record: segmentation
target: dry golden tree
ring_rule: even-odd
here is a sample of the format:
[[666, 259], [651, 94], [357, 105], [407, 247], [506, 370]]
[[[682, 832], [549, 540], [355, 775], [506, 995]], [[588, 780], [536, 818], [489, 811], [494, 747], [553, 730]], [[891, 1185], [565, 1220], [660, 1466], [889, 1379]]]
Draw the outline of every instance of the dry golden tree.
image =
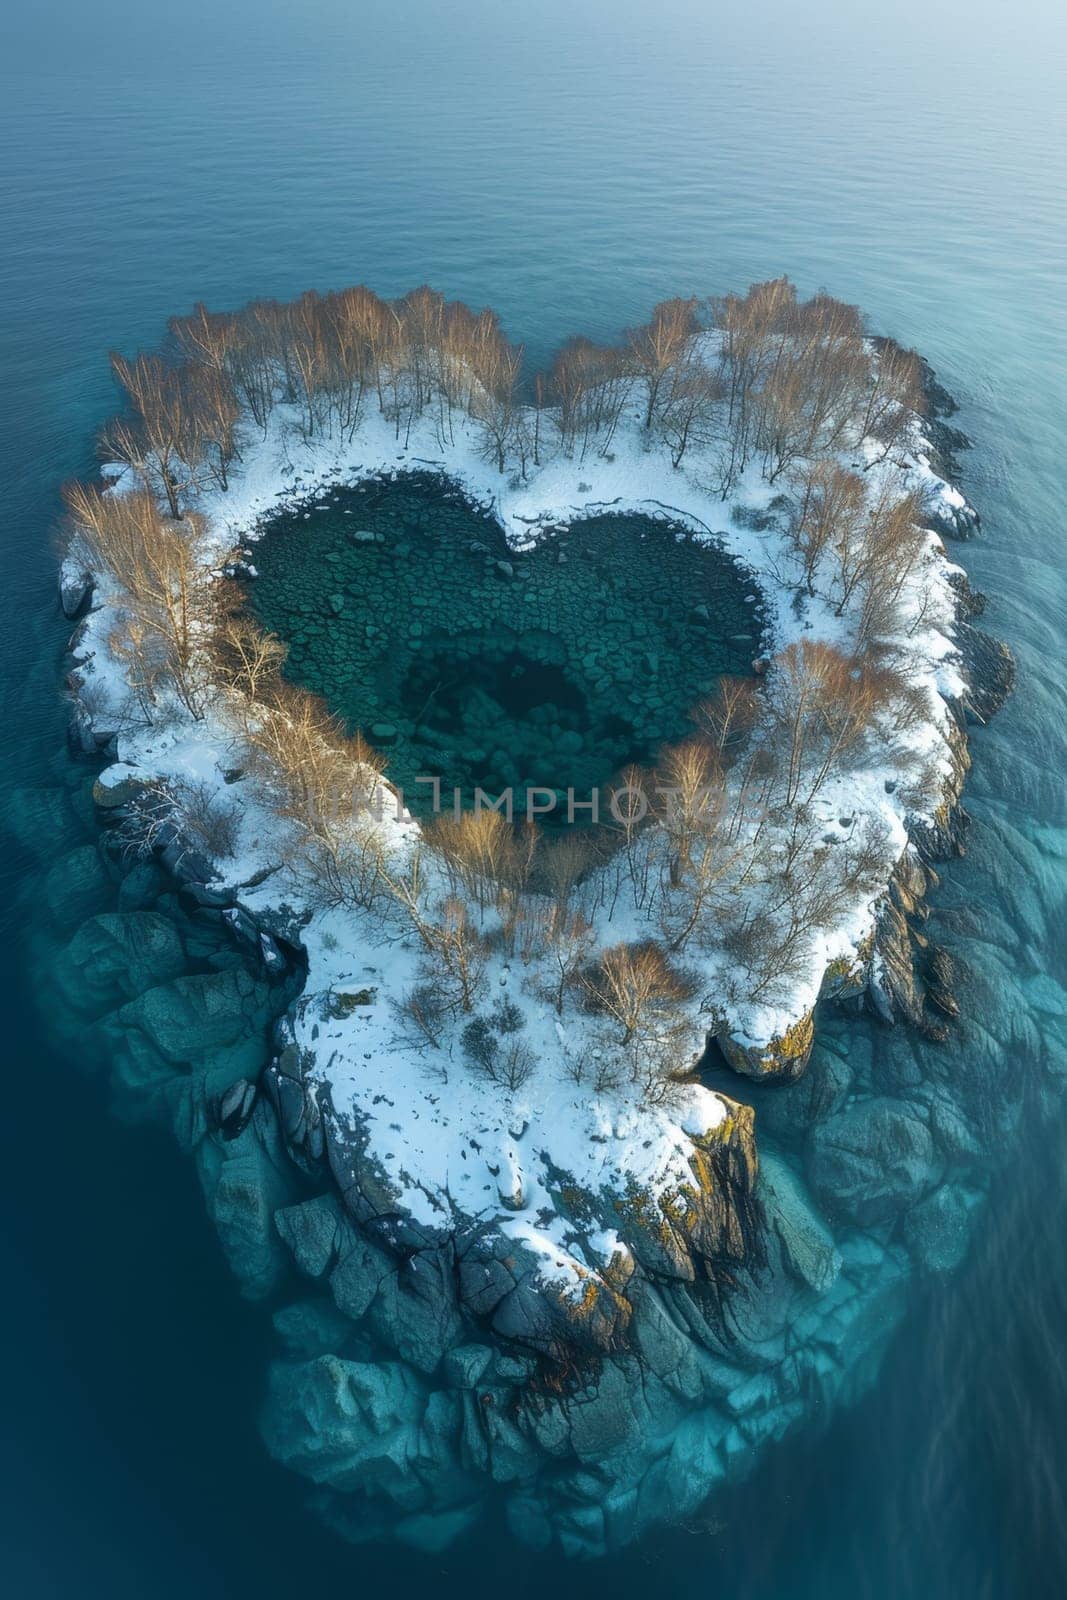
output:
[[342, 435], [351, 440], [361, 418], [365, 393], [369, 383], [375, 382], [369, 330], [364, 321], [369, 292], [357, 288], [325, 296], [322, 312], [327, 331], [328, 365], [327, 384], [331, 407]]
[[804, 640], [789, 646], [774, 659], [775, 695], [768, 705], [772, 744], [777, 753], [777, 782], [786, 806], [810, 804], [829, 775], [864, 741], [893, 691], [890, 679], [864, 659], [846, 655], [827, 642]]
[[905, 589], [925, 559], [928, 547], [928, 535], [922, 526], [923, 506], [921, 494], [915, 491], [902, 495], [891, 485], [887, 485], [871, 506], [865, 541], [865, 555], [858, 585], [854, 586], [860, 597], [857, 642], [861, 648], [900, 634], [904, 627], [901, 605]]
[[390, 880], [386, 846], [374, 797], [381, 783], [381, 759], [358, 734], [347, 736], [339, 724], [314, 697], [268, 676], [265, 701], [236, 696], [233, 704], [243, 716], [243, 736], [253, 765], [274, 815], [288, 823], [288, 857], [291, 868], [308, 886], [318, 904], [367, 910], [395, 897]]
[[690, 998], [695, 990], [692, 978], [674, 966], [662, 946], [650, 940], [636, 943], [620, 943], [601, 952], [594, 966], [583, 974], [582, 981], [593, 1009], [606, 1013], [616, 1020], [623, 1029], [622, 1045], [629, 1044], [639, 1032], [655, 1028], [670, 1019], [681, 1003]]
[[292, 816], [309, 834], [326, 836], [330, 830], [356, 817], [365, 809], [378, 782], [383, 762], [359, 734], [346, 735], [338, 719], [330, 715], [320, 701], [303, 691], [276, 680], [265, 703], [248, 703], [245, 735], [250, 748], [264, 763], [264, 779], [272, 786], [277, 814]]
[[237, 431], [241, 415], [241, 408], [232, 382], [227, 374], [212, 367], [199, 365], [187, 367], [187, 385], [203, 467], [224, 493], [229, 487], [229, 471], [231, 462], [238, 456]]
[[422, 284], [393, 304], [401, 328], [406, 366], [411, 375], [415, 410], [420, 413], [441, 386], [440, 357], [445, 325], [445, 302], [442, 294]]
[[855, 440], [857, 412], [870, 381], [870, 360], [864, 343], [859, 315], [856, 309], [823, 295], [796, 307], [776, 342], [775, 359], [755, 397], [757, 412], [757, 447], [765, 458], [767, 476], [771, 484], [803, 458], [835, 450]]
[[435, 899], [432, 870], [426, 871], [426, 856], [433, 854], [418, 846], [400, 859], [382, 854], [379, 864], [379, 881], [395, 909], [405, 918], [417, 935], [422, 949], [419, 990], [433, 1003], [426, 1008], [443, 1018], [446, 1013], [472, 1012], [483, 984], [489, 956], [489, 943], [471, 918], [471, 906], [458, 894], [449, 894]]
[[98, 573], [109, 573], [121, 588], [126, 650], [136, 661], [137, 682], [144, 687], [151, 685], [148, 700], [156, 699], [154, 689], [166, 678], [187, 710], [198, 719], [202, 714], [207, 685], [203, 650], [211, 609], [211, 579], [199, 551], [203, 528], [192, 515], [176, 523], [160, 517], [154, 498], [146, 489], [122, 494], [74, 483], [65, 488], [64, 499], [78, 536], [88, 553], [90, 566]]
[[251, 701], [262, 701], [273, 691], [288, 655], [288, 646], [274, 634], [261, 628], [243, 608], [243, 596], [235, 584], [221, 579], [216, 592], [216, 619], [212, 636], [212, 653], [217, 680], [232, 694]]
[[694, 339], [700, 330], [697, 298], [673, 298], [655, 305], [648, 323], [626, 331], [626, 352], [632, 368], [645, 382], [647, 395], [644, 420], [645, 429], [651, 429], [658, 415], [662, 391], [669, 374], [683, 363]]
[[594, 841], [586, 831], [572, 829], [553, 838], [541, 836], [533, 864], [537, 890], [550, 898], [553, 905], [563, 913], [570, 907], [580, 886], [599, 858]]
[[729, 296], [712, 302], [713, 317], [721, 333], [723, 384], [730, 426], [727, 477], [730, 483], [755, 452], [763, 457], [766, 475], [772, 483], [804, 457], [828, 452], [856, 439], [857, 423], [871, 380], [871, 367], [858, 310], [823, 294], [799, 303], [794, 286], [785, 278], [751, 286], [745, 297]]
[[116, 375], [130, 397], [134, 417], [111, 426], [110, 449], [144, 474], [178, 517], [183, 493], [205, 467], [224, 488], [242, 412], [265, 430], [278, 400], [299, 408], [303, 434], [354, 436], [368, 391], [376, 393], [380, 411], [394, 421], [397, 438], [432, 406], [442, 442], [452, 442], [455, 408], [473, 418], [485, 452], [501, 471], [540, 461], [542, 407], [546, 394], [559, 411], [554, 420], [564, 452], [607, 451], [638, 378], [644, 383], [644, 424], [664, 438], [676, 467], [692, 449], [711, 449], [724, 495], [755, 454], [772, 482], [807, 458], [870, 438], [879, 441], [883, 455], [905, 439], [912, 413], [922, 406], [922, 369], [917, 357], [885, 341], [873, 367], [856, 310], [823, 294], [802, 303], [784, 277], [709, 303], [720, 337], [720, 357], [709, 367], [699, 338], [702, 306], [693, 298], [666, 300], [616, 348], [574, 338], [559, 352], [548, 375], [535, 377], [533, 410], [524, 403], [521, 349], [508, 344], [495, 313], [448, 301], [425, 285], [390, 303], [361, 285], [325, 294], [310, 291], [289, 304], [261, 299], [234, 313], [213, 313], [201, 304], [169, 324], [176, 360], [152, 356], [113, 360]]
[[238, 342], [241, 316], [225, 312], [212, 312], [201, 302], [197, 302], [189, 316], [169, 318], [168, 331], [186, 359], [224, 373], [229, 371], [235, 346]]
[[300, 400], [303, 412], [302, 433], [309, 439], [325, 430], [330, 407], [330, 386], [334, 371], [333, 351], [331, 346], [330, 327], [321, 296], [309, 290], [287, 308], [285, 358], [292, 388]]
[[708, 366], [699, 352], [695, 350], [670, 369], [661, 393], [656, 425], [671, 454], [672, 465], [677, 469], [691, 446], [705, 446], [721, 436], [720, 417], [723, 388], [720, 374]]
[[712, 319], [721, 334], [720, 355], [728, 421], [728, 449], [724, 472], [724, 490], [745, 469], [755, 447], [756, 399], [773, 366], [786, 326], [796, 307], [796, 289], [786, 277], [752, 285], [744, 296], [732, 294], [709, 301]]
[[830, 599], [836, 600], [836, 614], [843, 617], [861, 586], [873, 583], [881, 594], [895, 603], [922, 556], [926, 543], [926, 535], [921, 526], [922, 500], [918, 491], [901, 495], [897, 485], [888, 480], [872, 501], [865, 500], [861, 511], [846, 510], [838, 519], [831, 547], [834, 570]]
[[562, 447], [568, 454], [578, 448], [580, 459], [584, 458], [594, 440], [602, 453], [608, 449], [632, 388], [632, 372], [626, 352], [613, 347], [602, 347], [583, 337], [573, 337], [567, 341], [554, 358], [550, 376], [550, 396], [558, 410], [555, 419]]
[[503, 474], [510, 458], [517, 456], [522, 471], [532, 444], [526, 436], [524, 408], [520, 396], [523, 352], [521, 347], [512, 345], [498, 331], [495, 338], [480, 338], [470, 351], [469, 362], [472, 379], [468, 408], [481, 434], [483, 452]]
[[442, 903], [436, 918], [421, 925], [420, 931], [430, 951], [455, 989], [460, 1009], [466, 1013], [473, 1012], [483, 982], [488, 958], [488, 949], [484, 939], [471, 920], [468, 904], [459, 896], [448, 896]]
[[794, 497], [788, 527], [789, 538], [800, 562], [804, 584], [809, 596], [816, 593], [816, 579], [825, 560], [834, 556], [835, 585], [845, 591], [844, 605], [851, 593], [852, 574], [861, 561], [868, 521], [866, 485], [861, 477], [833, 461], [825, 459], [807, 463], [793, 472], [790, 482]]
[[255, 301], [239, 313], [236, 323], [236, 336], [230, 358], [231, 374], [237, 391], [257, 425], [265, 432], [279, 394], [279, 374], [283, 364], [284, 322], [283, 308], [275, 300]]
[[591, 845], [607, 869], [596, 876], [597, 904], [614, 916], [620, 894], [627, 890], [637, 910], [647, 907], [656, 890], [658, 862], [654, 831], [650, 827], [657, 810], [652, 772], [635, 764], [628, 764], [606, 785], [607, 805], [601, 804], [597, 830], [590, 832]]
[[903, 348], [891, 340], [881, 340], [859, 425], [862, 437], [876, 440], [883, 447], [877, 460], [885, 460], [893, 450], [906, 444], [914, 417], [926, 411], [922, 361], [915, 351]]
[[716, 746], [725, 765], [730, 766], [759, 718], [761, 703], [758, 685], [751, 678], [723, 677], [719, 681], [716, 694], [699, 702], [691, 713], [698, 730]]
[[[472, 920], [468, 902], [458, 893], [437, 896], [435, 875], [425, 863], [437, 855], [418, 842], [409, 848], [390, 840], [373, 801], [380, 779], [381, 761], [358, 734], [346, 738], [340, 726], [313, 697], [278, 682], [266, 703], [246, 702], [245, 739], [275, 814], [293, 825], [289, 864], [310, 888], [318, 904], [362, 910], [391, 908], [416, 932], [431, 971], [458, 1010], [471, 1011], [485, 968], [488, 947]], [[461, 848], [463, 871], [474, 870]]]
[[171, 517], [180, 520], [183, 478], [194, 473], [203, 449], [202, 421], [190, 390], [185, 367], [166, 362], [159, 356], [139, 354], [131, 361], [114, 352], [110, 360], [116, 381], [127, 394], [135, 415], [132, 422], [117, 418], [105, 433], [104, 447], [131, 467], [167, 501]]
[[706, 739], [696, 736], [666, 749], [657, 772], [657, 791], [662, 797], [660, 821], [668, 846], [667, 871], [660, 885], [659, 914], [661, 930], [672, 954], [681, 951], [696, 931], [708, 932], [721, 895], [744, 856], [745, 846], [739, 842], [719, 748]]
[[520, 892], [527, 884], [535, 843], [534, 829], [517, 834], [500, 811], [490, 808], [480, 808], [463, 812], [455, 818], [442, 815], [431, 818], [424, 828], [425, 841], [442, 859], [454, 885], [472, 899], [481, 911], [499, 902], [502, 891]]

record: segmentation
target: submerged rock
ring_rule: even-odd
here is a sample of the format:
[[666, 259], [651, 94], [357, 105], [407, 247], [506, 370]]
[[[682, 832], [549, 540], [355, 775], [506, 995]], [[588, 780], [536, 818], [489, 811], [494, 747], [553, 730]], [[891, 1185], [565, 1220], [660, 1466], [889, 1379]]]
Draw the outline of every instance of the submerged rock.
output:
[[957, 1269], [966, 1254], [971, 1234], [971, 1215], [981, 1196], [976, 1192], [946, 1182], [910, 1211], [904, 1219], [903, 1232], [910, 1251], [923, 1269], [932, 1273], [946, 1273]]
[[50, 867], [44, 882], [44, 896], [53, 921], [59, 926], [74, 927], [102, 909], [112, 894], [112, 883], [96, 846], [86, 844], [62, 856]]
[[410, 1469], [419, 1452], [419, 1425], [425, 1403], [423, 1388], [405, 1364], [397, 1362], [356, 1363], [330, 1355], [299, 1364], [278, 1363], [271, 1369], [268, 1405], [265, 1414], [265, 1433], [272, 1455], [284, 1464], [305, 1473], [313, 1482], [346, 1492], [384, 1492], [393, 1503], [411, 1512], [424, 1509], [429, 1498], [420, 1477]]
[[778, 1235], [788, 1267], [800, 1281], [819, 1293], [830, 1287], [840, 1269], [841, 1261], [829, 1229], [816, 1213], [799, 1177], [779, 1158], [763, 1149], [757, 1191], [764, 1205], [770, 1225]]
[[813, 1129], [809, 1137], [807, 1164], [812, 1183], [834, 1213], [865, 1227], [891, 1220], [914, 1204], [937, 1182], [941, 1168], [929, 1129], [913, 1107], [887, 1098], [860, 1099]]
[[268, 986], [252, 978], [242, 967], [226, 971], [178, 977], [174, 982], [149, 989], [123, 1009], [120, 1020], [128, 1028], [138, 1028], [169, 1061], [182, 1062], [243, 1042], [265, 1020], [269, 1006]]
[[82, 924], [56, 963], [56, 977], [68, 1001], [78, 1009], [97, 1013], [123, 997], [131, 1000], [157, 985], [178, 977], [185, 971], [186, 959], [181, 939], [172, 919], [154, 911], [98, 914]]

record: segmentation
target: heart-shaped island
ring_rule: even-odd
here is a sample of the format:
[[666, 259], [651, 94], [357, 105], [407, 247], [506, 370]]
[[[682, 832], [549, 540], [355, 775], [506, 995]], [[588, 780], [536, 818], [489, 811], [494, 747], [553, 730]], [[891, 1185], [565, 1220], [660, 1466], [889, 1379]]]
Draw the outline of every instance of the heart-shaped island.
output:
[[323, 1512], [354, 1538], [386, 1530], [436, 1551], [501, 1499], [518, 1538], [584, 1553], [618, 1547], [661, 1519], [682, 1518], [809, 1410], [852, 1392], [883, 1346], [911, 1266], [957, 1259], [969, 1205], [944, 1154], [951, 1099], [906, 1111], [839, 1048], [800, 1083], [815, 1037], [862, 1004], [940, 1037], [954, 1009], [951, 957], [913, 935], [935, 856], [954, 848], [967, 755], [964, 711], [994, 711], [1010, 679], [1004, 653], [969, 624], [978, 606], [940, 541], [975, 526], [961, 495], [940, 475], [923, 365], [912, 352], [866, 336], [856, 310], [822, 295], [803, 303], [785, 279], [707, 303], [671, 300], [611, 348], [571, 339], [546, 375], [530, 377], [494, 319], [423, 290], [388, 304], [363, 288], [174, 319], [166, 354], [114, 360], [131, 409], [107, 431], [104, 486], [72, 486], [62, 601], [79, 623], [71, 677], [77, 747], [106, 761], [93, 790], [117, 861], [142, 874], [167, 871], [157, 904], [192, 920], [183, 975], [161, 911], [94, 918], [64, 956], [64, 992], [106, 996], [120, 972], [125, 1003], [109, 1017], [113, 1077], [140, 1103], [164, 1108], [197, 1159], [212, 1215], [246, 1291], [270, 1299], [283, 1343], [264, 1424], [272, 1451], [316, 1483]]

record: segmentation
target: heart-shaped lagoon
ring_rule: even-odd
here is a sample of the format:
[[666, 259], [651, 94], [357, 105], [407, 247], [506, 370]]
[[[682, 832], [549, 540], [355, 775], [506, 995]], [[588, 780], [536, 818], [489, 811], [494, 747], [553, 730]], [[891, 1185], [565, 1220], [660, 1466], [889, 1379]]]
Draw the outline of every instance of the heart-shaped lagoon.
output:
[[692, 731], [688, 711], [726, 675], [749, 675], [760, 644], [761, 612], [751, 576], [718, 547], [663, 518], [634, 514], [597, 514], [545, 533], [527, 553], [510, 550], [498, 521], [437, 475], [418, 473], [341, 488], [270, 520], [257, 543], [250, 601], [261, 623], [288, 643], [288, 678], [322, 697], [351, 729], [359, 728], [387, 754], [389, 777], [402, 786], [413, 809], [430, 804], [431, 789], [414, 783], [419, 776], [438, 776], [447, 794], [455, 785], [468, 799], [476, 786], [493, 796], [511, 788], [517, 813], [524, 810], [528, 786], [584, 797], [630, 763], [648, 763], [660, 747]]

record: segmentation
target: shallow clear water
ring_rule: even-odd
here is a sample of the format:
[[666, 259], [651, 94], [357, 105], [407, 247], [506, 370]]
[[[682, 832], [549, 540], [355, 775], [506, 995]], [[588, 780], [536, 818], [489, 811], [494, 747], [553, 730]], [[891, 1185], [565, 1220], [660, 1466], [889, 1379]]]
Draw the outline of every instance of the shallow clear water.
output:
[[[538, 361], [570, 330], [610, 337], [667, 292], [720, 292], [779, 271], [862, 304], [876, 327], [920, 348], [962, 403], [965, 487], [984, 517], [983, 538], [960, 553], [991, 601], [985, 625], [1011, 641], [1021, 667], [1016, 698], [975, 744], [970, 855], [947, 868], [936, 926], [967, 959], [1004, 979], [1043, 966], [1064, 981], [1064, 419], [1067, 414], [1067, 105], [1067, 26], [1054, 5], [893, 4], [888, 10], [824, 0], [807, 8], [556, 1], [521, 9], [481, 3], [307, 4], [290, 16], [190, 0], [177, 30], [157, 4], [120, 0], [89, 9], [54, 0], [4, 24], [0, 94], [0, 325], [5, 574], [2, 596], [5, 791], [64, 783], [63, 718], [51, 695], [66, 631], [54, 615], [49, 537], [59, 480], [90, 465], [93, 430], [113, 405], [104, 352], [156, 341], [170, 311], [364, 279], [385, 294], [427, 278], [447, 294], [494, 305]], [[918, 1297], [872, 1393], [854, 1409], [787, 1443], [718, 1512], [723, 1529], [671, 1534], [590, 1578], [488, 1538], [478, 1550], [437, 1560], [343, 1547], [300, 1510], [300, 1487], [268, 1463], [254, 1430], [266, 1338], [261, 1318], [236, 1301], [189, 1168], [158, 1134], [122, 1128], [41, 1027], [52, 975], [21, 935], [35, 913], [19, 890], [37, 882], [29, 857], [9, 848], [0, 862], [7, 955], [3, 1237], [5, 1416], [2, 1561], [18, 1596], [278, 1595], [342, 1584], [409, 1594], [433, 1581], [449, 1593], [577, 1591], [610, 1579], [616, 1592], [776, 1597], [1061, 1595], [1067, 1585], [1064, 1122], [1024, 1117], [964, 1270]], [[1016, 986], [998, 988], [1016, 1034], [1001, 1069], [1014, 1079], [1049, 1063], [1063, 1036]]]

